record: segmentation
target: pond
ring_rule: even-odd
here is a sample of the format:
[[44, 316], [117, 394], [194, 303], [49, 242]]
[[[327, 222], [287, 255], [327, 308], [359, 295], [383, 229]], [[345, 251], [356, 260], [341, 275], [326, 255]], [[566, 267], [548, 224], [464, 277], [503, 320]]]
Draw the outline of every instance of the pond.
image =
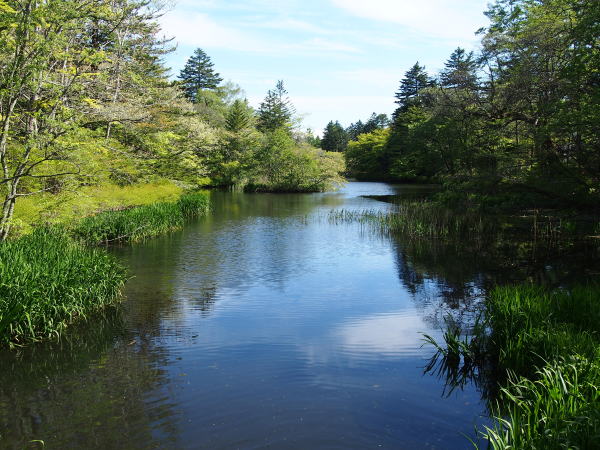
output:
[[212, 192], [212, 213], [176, 233], [141, 244], [112, 250], [129, 267], [132, 277], [125, 289], [126, 300], [120, 309], [58, 342], [0, 354], [0, 448], [40, 447], [43, 440], [46, 449], [179, 448], [229, 449], [234, 448], [432, 448], [455, 449], [469, 448], [468, 438], [476, 439], [475, 428], [487, 425], [485, 404], [476, 385], [468, 383], [460, 389], [448, 390], [442, 379], [423, 371], [435, 350], [423, 344], [423, 332], [439, 338], [445, 314], [468, 315], [485, 290], [503, 271], [460, 253], [460, 248], [438, 250], [432, 241], [414, 245], [373, 232], [359, 223], [333, 223], [329, 218], [330, 210], [386, 210], [395, 206], [377, 200], [377, 196], [419, 197], [421, 189], [374, 183], [350, 183], [338, 192], [319, 194], [252, 194]]

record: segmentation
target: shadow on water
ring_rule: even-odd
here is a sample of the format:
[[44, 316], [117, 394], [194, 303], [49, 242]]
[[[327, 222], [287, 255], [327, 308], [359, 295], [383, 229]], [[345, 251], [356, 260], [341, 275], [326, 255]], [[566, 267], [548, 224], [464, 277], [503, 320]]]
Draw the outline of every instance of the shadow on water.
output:
[[168, 399], [169, 378], [161, 366], [165, 364], [165, 354], [160, 347], [151, 344], [141, 336], [126, 329], [122, 310], [111, 310], [95, 318], [93, 326], [75, 328], [61, 341], [31, 347], [14, 352], [0, 354], [2, 369], [0, 373], [0, 447], [8, 449], [39, 448], [96, 448], [101, 449], [173, 447], [177, 442], [177, 416]]

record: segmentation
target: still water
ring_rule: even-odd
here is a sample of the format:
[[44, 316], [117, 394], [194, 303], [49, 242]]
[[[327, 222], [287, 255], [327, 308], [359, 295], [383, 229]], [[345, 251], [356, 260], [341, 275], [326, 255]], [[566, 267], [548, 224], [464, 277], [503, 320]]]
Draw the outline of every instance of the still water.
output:
[[120, 311], [100, 320], [97, 326], [75, 331], [61, 342], [0, 355], [0, 448], [40, 448], [42, 440], [46, 449], [180, 448], [184, 449], [325, 448], [462, 449], [470, 446], [466, 436], [475, 438], [475, 427], [486, 424], [484, 403], [473, 384], [448, 394], [441, 379], [422, 372], [434, 350], [422, 346], [422, 332], [438, 336], [445, 311], [466, 315], [485, 284], [486, 273], [464, 269], [458, 258], [429, 259], [356, 223], [335, 224], [328, 218], [331, 210], [383, 210], [394, 207], [364, 195], [412, 196], [419, 191], [377, 183], [350, 183], [337, 193], [290, 195], [212, 193], [212, 214], [187, 226], [183, 231], [142, 244], [113, 250], [134, 276], [125, 288], [126, 301]]

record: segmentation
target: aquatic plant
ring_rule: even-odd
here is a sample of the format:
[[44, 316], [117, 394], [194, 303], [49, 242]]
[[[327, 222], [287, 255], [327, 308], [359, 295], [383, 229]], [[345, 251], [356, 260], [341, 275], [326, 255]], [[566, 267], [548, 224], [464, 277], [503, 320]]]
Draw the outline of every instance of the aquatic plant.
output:
[[600, 364], [600, 289], [593, 285], [565, 289], [549, 290], [532, 284], [496, 288], [483, 304], [483, 321], [467, 333], [451, 325], [443, 336], [444, 343], [438, 343], [428, 335], [425, 340], [436, 347], [437, 353], [426, 370], [432, 371], [436, 366], [438, 375], [445, 375], [450, 388], [464, 384], [464, 375], [485, 374], [496, 379], [486, 381], [499, 387], [498, 393], [483, 395], [493, 400], [490, 406], [491, 413], [496, 419], [495, 425], [484, 430], [482, 434], [494, 449], [517, 448], [588, 448], [600, 438]]
[[209, 197], [207, 193], [197, 192], [183, 195], [178, 201], [157, 203], [123, 210], [107, 211], [83, 219], [72, 228], [74, 234], [90, 244], [106, 244], [116, 242], [137, 242], [181, 228], [184, 224], [186, 219], [203, 215], [207, 213], [209, 208]]
[[69, 325], [83, 319], [117, 301], [120, 289], [126, 278], [125, 271], [111, 255], [99, 249], [88, 248], [71, 238], [65, 230], [57, 228], [38, 228], [31, 234], [18, 239], [8, 241], [0, 245], [0, 346], [17, 346], [41, 340], [60, 336]]
[[369, 210], [363, 211], [333, 211], [330, 215], [330, 220], [335, 223], [346, 222], [358, 222], [372, 225], [382, 231], [395, 234], [400, 234], [413, 238], [484, 237], [492, 234], [498, 230], [498, 221], [479, 214], [466, 212], [458, 213], [428, 201], [400, 202], [394, 211], [390, 212], [373, 211]]

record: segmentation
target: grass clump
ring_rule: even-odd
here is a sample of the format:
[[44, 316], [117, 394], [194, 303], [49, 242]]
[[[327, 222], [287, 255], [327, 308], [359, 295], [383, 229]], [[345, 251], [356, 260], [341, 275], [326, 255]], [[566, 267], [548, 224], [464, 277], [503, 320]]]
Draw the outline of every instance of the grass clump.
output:
[[39, 228], [29, 235], [0, 244], [0, 346], [17, 346], [59, 336], [70, 324], [106, 307], [117, 300], [120, 289], [126, 278], [125, 271], [112, 256], [102, 250], [87, 248], [70, 237], [66, 231], [56, 228]]
[[480, 320], [469, 334], [453, 328], [444, 334], [445, 345], [439, 345], [426, 335], [426, 340], [438, 348], [429, 370], [437, 363], [439, 373], [449, 374], [449, 385], [464, 383], [464, 378], [458, 375], [467, 374], [480, 382], [482, 376], [486, 378], [488, 392], [483, 395], [492, 400], [490, 410], [496, 421], [494, 426], [486, 428], [482, 433], [492, 449], [536, 449], [597, 448], [600, 441], [600, 289], [596, 286], [582, 286], [571, 289], [548, 290], [538, 286], [522, 285], [497, 288], [487, 297]]
[[209, 193], [197, 192], [183, 195], [177, 202], [162, 202], [123, 210], [111, 211], [106, 211], [96, 215], [87, 217], [80, 221], [73, 229], [74, 234], [90, 244], [105, 244], [115, 242], [137, 242], [175, 230], [180, 229], [188, 219], [206, 214], [209, 209]]

